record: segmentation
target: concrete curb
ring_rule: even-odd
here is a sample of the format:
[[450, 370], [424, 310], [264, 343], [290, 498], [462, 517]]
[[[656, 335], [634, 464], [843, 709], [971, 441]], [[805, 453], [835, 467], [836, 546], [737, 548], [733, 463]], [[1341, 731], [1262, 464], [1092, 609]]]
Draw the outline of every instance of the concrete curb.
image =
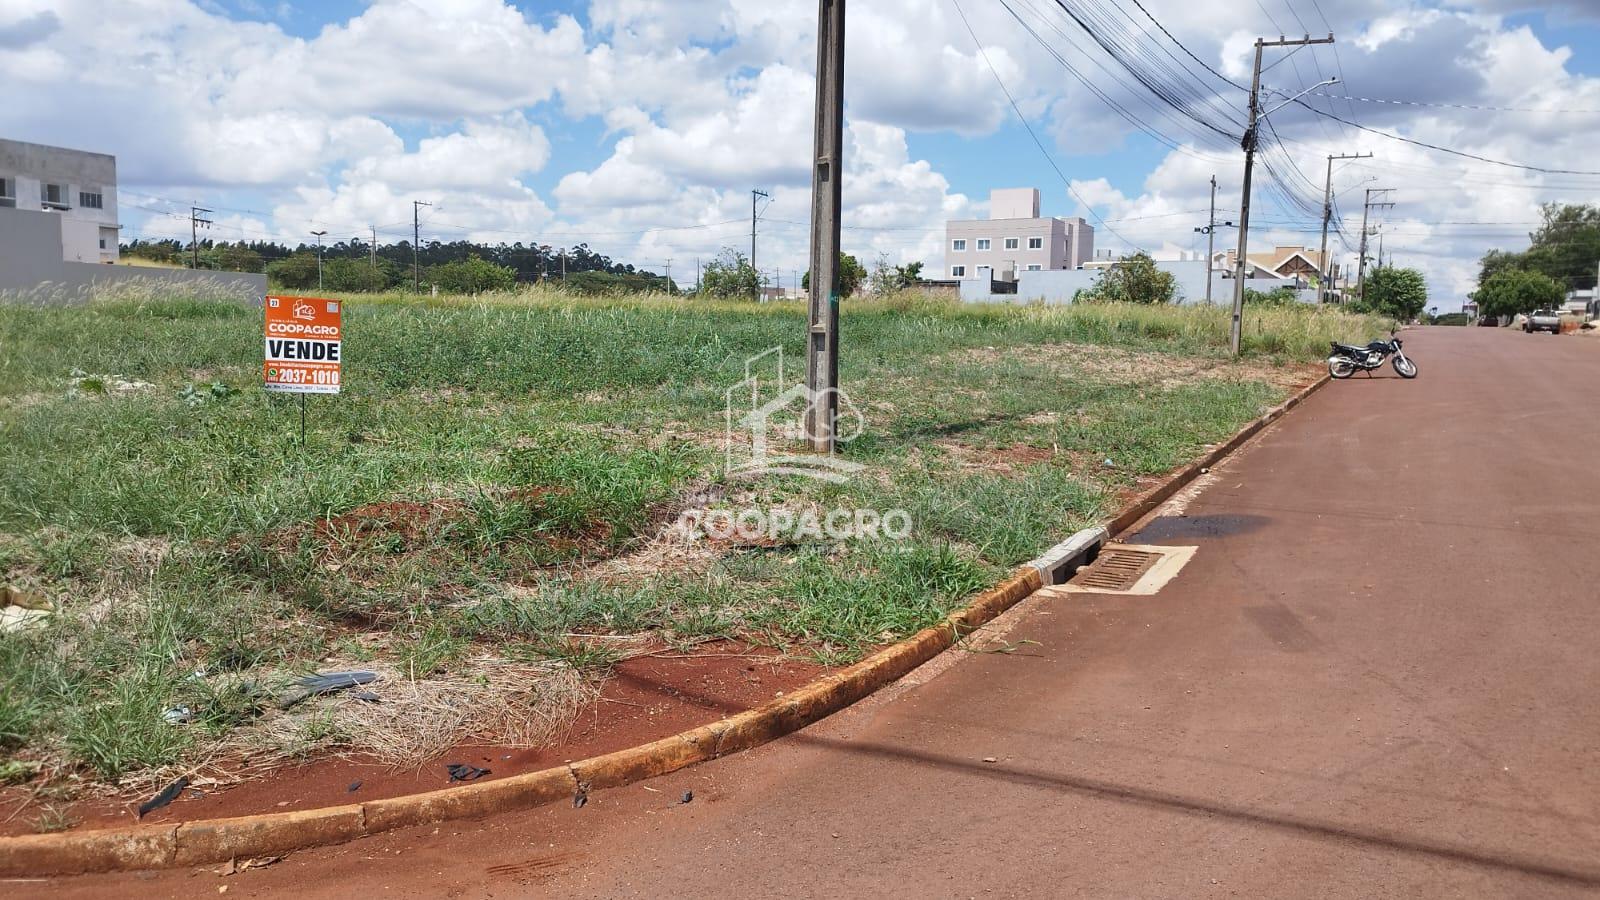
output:
[[407, 826], [478, 817], [536, 807], [605, 788], [625, 785], [758, 746], [814, 723], [896, 681], [1042, 587], [1068, 579], [1078, 566], [1090, 561], [1106, 540], [1132, 524], [1328, 381], [1326, 375], [1148, 493], [1141, 495], [1107, 527], [1087, 529], [1062, 542], [936, 625], [764, 705], [657, 741], [557, 767], [495, 780], [411, 795], [320, 809], [158, 825], [0, 838], [0, 877], [28, 877], [202, 865], [335, 844]]

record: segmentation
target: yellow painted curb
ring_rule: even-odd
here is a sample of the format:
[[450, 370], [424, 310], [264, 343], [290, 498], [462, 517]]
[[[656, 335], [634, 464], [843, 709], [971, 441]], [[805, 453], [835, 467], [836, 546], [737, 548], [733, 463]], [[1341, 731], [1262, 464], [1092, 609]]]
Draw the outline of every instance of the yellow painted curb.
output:
[[[1040, 588], [1040, 571], [1026, 564], [1014, 574], [938, 624], [759, 707], [660, 740], [562, 766], [474, 784], [344, 806], [172, 824], [0, 838], [0, 877], [26, 877], [199, 865], [333, 844], [398, 828], [532, 808], [596, 790], [629, 784], [764, 744], [816, 722], [898, 680]], [[1133, 502], [1107, 528], [1113, 534], [1127, 528], [1176, 491], [1328, 381], [1325, 376]]]

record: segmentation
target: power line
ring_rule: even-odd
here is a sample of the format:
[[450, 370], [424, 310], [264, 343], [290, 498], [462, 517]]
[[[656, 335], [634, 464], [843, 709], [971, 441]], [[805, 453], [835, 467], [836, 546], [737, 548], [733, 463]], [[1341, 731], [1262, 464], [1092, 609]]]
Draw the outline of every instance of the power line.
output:
[[1019, 119], [1041, 153], [1062, 182], [1069, 194], [1083, 206], [1107, 232], [1137, 249], [1143, 249], [1138, 245], [1129, 241], [1106, 223], [1106, 220], [1097, 213], [1090, 204], [1079, 195], [1034, 130], [991, 61], [981, 42], [977, 37], [958, 0], [951, 0], [980, 55]]
[[[1600, 115], [1600, 109], [1541, 108], [1533, 107], [1508, 107], [1488, 105], [1364, 97], [1345, 94], [1345, 99], [1367, 103], [1415, 107], [1485, 111], [1528, 113], [1543, 113], [1593, 115]], [[1339, 96], [1320, 92], [1313, 92], [1313, 96], [1330, 97]]]

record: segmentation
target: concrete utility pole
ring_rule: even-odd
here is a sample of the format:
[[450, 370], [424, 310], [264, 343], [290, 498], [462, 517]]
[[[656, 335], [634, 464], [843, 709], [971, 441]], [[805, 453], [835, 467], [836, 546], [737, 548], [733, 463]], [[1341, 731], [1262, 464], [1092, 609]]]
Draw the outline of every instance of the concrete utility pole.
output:
[[1371, 152], [1363, 154], [1343, 154], [1327, 156], [1327, 174], [1325, 184], [1325, 198], [1321, 238], [1321, 249], [1319, 257], [1321, 284], [1319, 295], [1319, 302], [1327, 302], [1330, 291], [1332, 267], [1328, 260], [1327, 250], [1329, 225], [1331, 218], [1331, 202], [1332, 198], [1331, 183], [1332, 161], [1337, 160], [1349, 160], [1373, 157]]
[[1252, 84], [1250, 92], [1247, 126], [1242, 142], [1245, 153], [1245, 162], [1239, 228], [1239, 241], [1236, 264], [1233, 308], [1230, 329], [1230, 348], [1232, 355], [1239, 356], [1242, 334], [1242, 315], [1244, 296], [1244, 282], [1248, 264], [1247, 258], [1249, 215], [1253, 161], [1258, 142], [1258, 120], [1316, 88], [1332, 82], [1326, 81], [1305, 90], [1266, 113], [1259, 112], [1263, 48], [1297, 46], [1334, 43], [1331, 32], [1325, 39], [1311, 39], [1308, 35], [1301, 39], [1290, 40], [1281, 37], [1273, 42], [1258, 38], [1255, 44]]
[[770, 198], [770, 195], [763, 191], [752, 188], [751, 246], [750, 259], [750, 268], [758, 274], [755, 299], [760, 300], [759, 270], [756, 266], [757, 234], [757, 198]]
[[412, 247], [413, 253], [413, 287], [414, 293], [420, 293], [419, 262], [420, 224], [419, 211], [422, 206], [431, 206], [431, 202], [413, 200], [413, 214], [414, 236]]
[[809, 445], [815, 452], [834, 452], [838, 378], [838, 276], [842, 166], [842, 118], [844, 87], [845, 0], [819, 0], [819, 16], [814, 138], [814, 159], [810, 253], [810, 280], [806, 366], [810, 402], [805, 419]]
[[198, 246], [197, 233], [198, 227], [202, 225], [208, 228], [213, 223], [204, 215], [212, 212], [212, 210], [195, 206], [191, 208], [191, 240], [192, 268], [198, 269]]
[[376, 271], [376, 258], [377, 236], [375, 225], [368, 225], [371, 232], [371, 241], [369, 245], [369, 266], [372, 270]]
[[1391, 202], [1382, 202], [1374, 203], [1371, 198], [1374, 193], [1386, 193], [1395, 189], [1377, 189], [1367, 188], [1364, 202], [1361, 236], [1359, 246], [1357, 292], [1358, 299], [1364, 300], [1364, 277], [1366, 266], [1368, 239], [1368, 211], [1373, 208], [1391, 208], [1395, 205]]
[[[1214, 249], [1214, 234], [1218, 224], [1215, 218], [1215, 202], [1217, 186], [1215, 175], [1210, 178], [1211, 192], [1211, 203], [1207, 226], [1197, 227], [1194, 231], [1206, 234], [1208, 238], [1208, 250], [1206, 260], [1206, 270], [1207, 274], [1206, 285], [1206, 304], [1212, 304], [1212, 280]], [[1222, 222], [1222, 227], [1231, 227], [1233, 222]]]
[[318, 285], [319, 293], [323, 288], [323, 249], [322, 238], [327, 234], [326, 230], [310, 231], [310, 233], [317, 238]]
[[1214, 174], [1210, 179], [1210, 207], [1206, 232], [1208, 239], [1208, 249], [1207, 253], [1205, 297], [1207, 305], [1211, 305], [1213, 301], [1212, 292], [1212, 262], [1214, 254], [1214, 241], [1215, 215], [1217, 184]]
[[672, 258], [666, 258], [666, 271], [667, 291], [669, 295], [675, 293], [673, 289], [671, 276]]

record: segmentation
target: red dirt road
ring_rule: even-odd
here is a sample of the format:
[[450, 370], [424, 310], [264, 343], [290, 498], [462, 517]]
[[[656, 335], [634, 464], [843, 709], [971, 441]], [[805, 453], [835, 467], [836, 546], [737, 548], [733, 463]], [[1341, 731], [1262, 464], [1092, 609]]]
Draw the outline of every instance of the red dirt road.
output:
[[1043, 592], [1028, 601], [1009, 636], [1016, 653], [947, 654], [903, 687], [763, 749], [593, 797], [586, 805], [401, 832], [295, 856], [268, 868], [223, 878], [204, 870], [82, 878], [19, 886], [49, 896], [217, 896], [375, 897], [948, 896], [1574, 896], [1600, 893], [1600, 594], [1600, 501], [1581, 473], [1600, 446], [1600, 347], [1577, 339], [1458, 328], [1407, 333], [1422, 377], [1402, 382], [1391, 373], [1329, 385], [1213, 474], [1182, 517], [1155, 518], [1135, 540], [1200, 547], [1182, 574], [1151, 598]]

